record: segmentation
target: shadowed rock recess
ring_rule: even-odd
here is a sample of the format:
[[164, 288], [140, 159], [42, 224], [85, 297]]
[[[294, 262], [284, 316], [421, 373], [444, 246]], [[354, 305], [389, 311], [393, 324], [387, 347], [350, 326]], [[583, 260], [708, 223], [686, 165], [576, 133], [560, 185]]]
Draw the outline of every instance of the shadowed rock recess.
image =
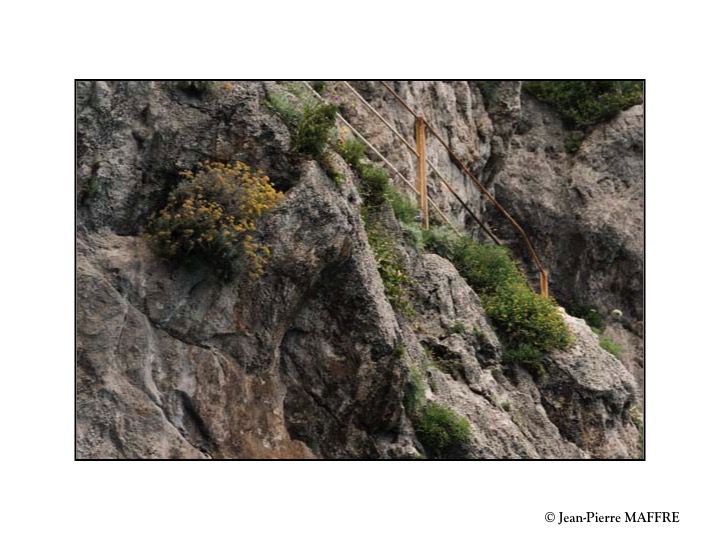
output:
[[[571, 347], [545, 357], [546, 376], [534, 377], [521, 366], [503, 362], [503, 346], [479, 299], [450, 261], [419, 248], [386, 206], [380, 216], [409, 277], [407, 288], [413, 313], [395, 309], [388, 300], [363, 219], [359, 178], [337, 155], [333, 155], [345, 181], [334, 181], [321, 164], [293, 153], [290, 128], [266, 104], [275, 82], [227, 82], [197, 93], [172, 82], [77, 82], [77, 275], [76, 434], [78, 458], [430, 458], [411, 401], [439, 404], [467, 423], [469, 433], [447, 458], [515, 459], [642, 458], [643, 184], [643, 107], [638, 105], [591, 129], [574, 155], [563, 150], [567, 133], [555, 111], [524, 93], [519, 82], [498, 83], [490, 93], [477, 82], [393, 82], [394, 88], [437, 127], [456, 152], [530, 232], [551, 273], [551, 292], [562, 306], [591, 305], [609, 320], [603, 334], [623, 345], [618, 357], [607, 352], [586, 322], [560, 310], [574, 338]], [[262, 277], [222, 281], [208, 264], [183, 265], [160, 258], [144, 234], [150, 217], [164, 206], [183, 169], [195, 169], [199, 161], [244, 162], [265, 172], [285, 197], [258, 222], [258, 238], [270, 251]], [[415, 175], [415, 159], [337, 83], [328, 83], [323, 91], [411, 179]], [[525, 254], [514, 233], [452, 164], [446, 152], [430, 137], [427, 155], [526, 266]], [[413, 120], [378, 82], [360, 82], [356, 88], [412, 141]], [[457, 203], [430, 174], [429, 193], [470, 235], [485, 240]]]

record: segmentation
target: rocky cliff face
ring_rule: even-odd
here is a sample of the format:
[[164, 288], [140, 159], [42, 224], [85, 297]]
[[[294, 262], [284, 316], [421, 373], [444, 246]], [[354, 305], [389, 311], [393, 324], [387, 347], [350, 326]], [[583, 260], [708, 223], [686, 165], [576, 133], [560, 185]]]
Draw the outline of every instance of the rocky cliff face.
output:
[[[644, 297], [644, 122], [642, 105], [635, 106], [591, 130], [576, 153], [567, 153], [564, 143], [570, 134], [555, 111], [523, 92], [519, 82], [416, 81], [391, 83], [415, 111], [422, 111], [462, 161], [470, 166], [471, 170], [528, 231], [550, 273], [550, 290], [563, 306], [594, 308], [609, 321], [605, 334], [623, 346], [619, 356], [642, 388], [644, 359], [643, 343]], [[525, 264], [530, 280], [539, 279], [517, 234], [452, 162], [442, 146], [430, 137], [427, 154], [474, 210]], [[415, 178], [415, 159], [380, 121], [355, 101], [346, 86], [336, 83], [330, 89], [343, 105], [343, 112], [356, 123], [408, 178]], [[413, 119], [377, 81], [355, 84], [366, 99], [393, 124], [407, 140], [413, 142]], [[481, 238], [484, 234], [434, 174], [430, 174], [429, 191], [441, 208]], [[610, 317], [616, 308], [622, 312], [621, 317]]]
[[[421, 374], [425, 401], [442, 404], [469, 421], [470, 436], [457, 458], [624, 458], [641, 456], [639, 433], [633, 419], [639, 405], [637, 383], [623, 363], [602, 349], [584, 321], [564, 315], [575, 338], [572, 348], [548, 356], [548, 377], [537, 381], [522, 369], [501, 363], [502, 347], [477, 296], [447, 260], [415, 249], [389, 212], [386, 218], [413, 281], [415, 313], [411, 318], [394, 311], [386, 297], [360, 214], [361, 199], [353, 172], [341, 163], [347, 181], [337, 186], [316, 163], [291, 157], [289, 129], [264, 105], [273, 82], [222, 83], [206, 94], [187, 93], [172, 83], [86, 83], [78, 83], [77, 396], [77, 449], [80, 458], [244, 458], [248, 457], [413, 458], [424, 454], [407, 401], [412, 372]], [[397, 83], [397, 89], [425, 111], [428, 120], [445, 131], [452, 145], [518, 214], [533, 231], [543, 229], [538, 241], [551, 261], [554, 295], [574, 301], [578, 292], [559, 292], [565, 283], [592, 282], [582, 296], [609, 310], [620, 306], [628, 318], [614, 330], [633, 343], [641, 342], [632, 323], [641, 317], [642, 304], [633, 297], [642, 280], [642, 242], [636, 235], [642, 171], [631, 134], [641, 128], [641, 110], [630, 110], [590, 135], [577, 157], [564, 156], [545, 174], [534, 176], [545, 187], [541, 194], [520, 172], [552, 159], [547, 148], [563, 136], [550, 111], [520, 94], [519, 84], [501, 84], [491, 104], [474, 83]], [[180, 171], [203, 159], [240, 160], [265, 170], [287, 196], [259, 225], [259, 235], [272, 252], [264, 275], [257, 281], [220, 282], [210, 268], [177, 266], [157, 257], [142, 234], [149, 215], [162, 206]], [[415, 164], [362, 109], [344, 111], [410, 175]], [[412, 122], [382, 95], [376, 83], [364, 83], [358, 88], [411, 138]], [[483, 203], [468, 181], [454, 172], [451, 181], [481, 211]], [[462, 213], [433, 182], [433, 195], [462, 222]], [[452, 170], [446, 153], [431, 145], [429, 155], [443, 170]], [[517, 125], [526, 113], [528, 127], [518, 134]], [[562, 242], [565, 235], [574, 238], [575, 252]], [[610, 244], [616, 245], [612, 261], [605, 258]], [[576, 201], [584, 201], [588, 212], [580, 212]], [[572, 251], [578, 265], [565, 260]], [[615, 198], [611, 209], [601, 199]]]

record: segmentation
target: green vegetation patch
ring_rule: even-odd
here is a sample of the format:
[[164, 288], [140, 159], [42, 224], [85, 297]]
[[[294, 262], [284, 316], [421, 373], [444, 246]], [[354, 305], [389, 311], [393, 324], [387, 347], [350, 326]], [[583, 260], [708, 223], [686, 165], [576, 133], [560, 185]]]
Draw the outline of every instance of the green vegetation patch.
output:
[[410, 297], [409, 289], [412, 285], [413, 281], [407, 272], [392, 236], [382, 224], [371, 217], [366, 223], [366, 229], [369, 243], [375, 258], [380, 276], [383, 282], [385, 294], [391, 305], [406, 316], [412, 316], [415, 312]]
[[470, 425], [467, 419], [457, 414], [450, 408], [440, 404], [432, 402], [422, 407], [415, 419], [414, 424], [416, 433], [429, 458], [443, 459], [456, 457], [464, 453], [464, 448], [471, 440]]
[[603, 80], [591, 80], [557, 81], [548, 80], [544, 81], [525, 81], [522, 87], [539, 100], [549, 104], [558, 111], [568, 127], [575, 129], [583, 129], [611, 118], [621, 111], [643, 102], [643, 81]]
[[334, 105], [318, 104], [305, 106], [293, 136], [293, 147], [298, 153], [312, 157], [320, 160], [327, 147], [335, 128], [335, 120], [337, 109]]
[[492, 245], [481, 244], [465, 236], [458, 236], [449, 228], [439, 227], [425, 231], [424, 242], [426, 248], [450, 260], [481, 299], [488, 315], [506, 348], [505, 361], [524, 365], [536, 378], [544, 375], [544, 355], [552, 350], [567, 348], [571, 342], [571, 335], [554, 300], [550, 298], [544, 298], [532, 290], [506, 248]]
[[268, 94], [267, 105], [271, 110], [278, 114], [291, 130], [293, 151], [299, 154], [321, 160], [328, 146], [336, 137], [335, 122], [337, 107], [323, 103], [313, 96], [309, 89], [299, 82], [284, 82], [279, 84], [279, 88]]
[[609, 338], [605, 337], [600, 337], [600, 346], [605, 350], [614, 356], [618, 358], [622, 351], [622, 347], [618, 344]]
[[412, 226], [417, 225], [418, 208], [414, 200], [397, 190], [391, 186], [387, 191], [387, 198], [393, 210], [395, 216], [401, 224]]
[[406, 409], [411, 416], [423, 406], [426, 387], [424, 379], [419, 369], [414, 366], [410, 367], [408, 382], [407, 382], [404, 394], [404, 404]]
[[541, 101], [548, 104], [558, 111], [566, 126], [573, 130], [566, 139], [565, 148], [568, 153], [574, 153], [578, 151], [588, 129], [597, 123], [611, 119], [621, 111], [643, 102], [643, 82], [622, 80], [591, 80], [557, 81], [548, 80], [544, 81], [525, 81], [522, 88]]

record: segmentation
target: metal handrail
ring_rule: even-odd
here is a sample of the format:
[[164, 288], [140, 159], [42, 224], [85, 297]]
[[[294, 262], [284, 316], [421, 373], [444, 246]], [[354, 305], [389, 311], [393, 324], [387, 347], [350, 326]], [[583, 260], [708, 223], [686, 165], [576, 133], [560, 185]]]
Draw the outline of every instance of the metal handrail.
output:
[[[357, 137], [370, 149], [390, 168], [393, 173], [412, 189], [415, 194], [419, 196], [420, 193], [412, 182], [409, 181], [384, 155], [337, 111], [337, 116], [351, 131]], [[430, 203], [447, 225], [451, 227], [456, 234], [460, 234], [457, 228], [433, 200], [429, 199]], [[305, 82], [304, 83], [316, 98], [327, 104], [327, 102], [309, 83]]]
[[[541, 278], [541, 294], [547, 297], [549, 288], [547, 271], [544, 267], [530, 238], [524, 229], [496, 199], [492, 195], [482, 183], [478, 180], [455, 154], [435, 129], [425, 120], [425, 125], [430, 132], [442, 145], [446, 149], [452, 160], [473, 182], [476, 186], [495, 207], [511, 224], [521, 236], [523, 238], [532, 260], [539, 270]], [[405, 100], [401, 97], [384, 81], [380, 81], [383, 86], [397, 99], [406, 110], [412, 114], [416, 120], [419, 116], [409, 105]]]
[[[478, 224], [489, 237], [498, 245], [503, 245], [497, 237], [477, 215], [472, 211], [464, 200], [459, 195], [444, 176], [432, 162], [426, 158], [425, 161], [440, 180], [446, 189], [455, 197], [465, 210]], [[393, 132], [415, 157], [418, 157], [418, 152], [375, 108], [371, 105], [346, 81], [342, 81], [361, 102], [379, 119]], [[419, 192], [415, 189], [416, 194]], [[432, 199], [428, 198], [429, 202]]]

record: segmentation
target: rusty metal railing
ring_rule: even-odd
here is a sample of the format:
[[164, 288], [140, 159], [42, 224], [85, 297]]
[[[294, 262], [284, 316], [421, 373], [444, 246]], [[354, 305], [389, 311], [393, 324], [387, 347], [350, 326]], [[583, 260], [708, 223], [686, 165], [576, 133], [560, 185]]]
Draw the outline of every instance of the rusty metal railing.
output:
[[[429, 227], [429, 206], [433, 207], [445, 222], [458, 232], [456, 228], [435, 202], [428, 196], [425, 166], [429, 167], [439, 179], [444, 187], [453, 195], [467, 213], [496, 244], [503, 245], [489, 228], [472, 210], [433, 163], [425, 155], [425, 130], [429, 131], [447, 151], [451, 161], [468, 177], [488, 201], [507, 219], [523, 240], [532, 261], [539, 271], [540, 277], [540, 294], [544, 297], [549, 297], [549, 276], [540, 259], [534, 244], [524, 229], [485, 187], [451, 149], [433, 126], [426, 121], [422, 113], [418, 113], [384, 81], [379, 81], [390, 93], [415, 119], [415, 146], [411, 145], [387, 119], [380, 113], [347, 81], [341, 81], [362, 104], [390, 130], [417, 159], [417, 177], [414, 185], [365, 137], [338, 112], [338, 119], [347, 126], [353, 134], [365, 143], [367, 147], [385, 163], [395, 175], [411, 188], [418, 198], [424, 228]], [[305, 84], [315, 97], [325, 103], [328, 102], [306, 81]]]
[[459, 158], [455, 154], [444, 140], [434, 128], [419, 114], [414, 111], [404, 99], [395, 92], [393, 88], [384, 81], [379, 81], [402, 106], [415, 118], [416, 126], [420, 123], [425, 126], [430, 133], [438, 140], [448, 153], [451, 159], [461, 170], [466, 175], [470, 178], [475, 185], [481, 192], [492, 204], [510, 223], [523, 239], [531, 259], [538, 270], [540, 274], [540, 292], [542, 296], [549, 297], [549, 276], [540, 259], [536, 249], [531, 239], [524, 229], [498, 201], [494, 197]]

